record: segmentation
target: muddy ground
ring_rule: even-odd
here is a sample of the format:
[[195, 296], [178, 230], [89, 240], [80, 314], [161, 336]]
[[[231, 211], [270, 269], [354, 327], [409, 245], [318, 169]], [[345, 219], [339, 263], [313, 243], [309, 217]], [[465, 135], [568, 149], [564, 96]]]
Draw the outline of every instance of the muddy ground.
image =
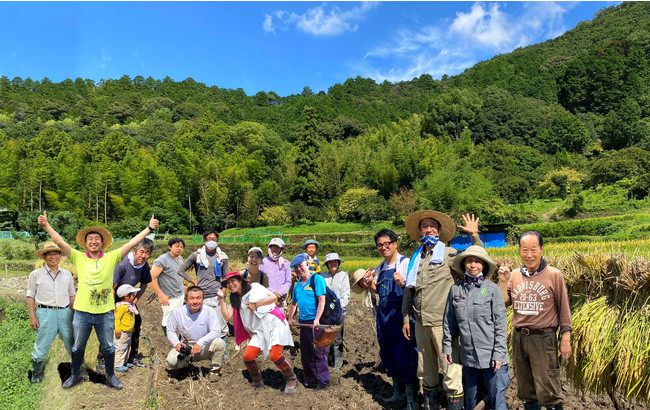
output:
[[[265, 389], [255, 390], [249, 386], [249, 378], [240, 353], [225, 364], [220, 375], [208, 375], [209, 362], [205, 361], [187, 369], [171, 371], [165, 366], [165, 357], [172, 346], [163, 335], [160, 325], [161, 310], [156, 297], [148, 304], [147, 299], [152, 292], [148, 291], [138, 305], [143, 319], [143, 337], [141, 351], [149, 367], [133, 369], [119, 376], [126, 388], [118, 392], [103, 385], [101, 376], [91, 371], [91, 381], [61, 393], [46, 392], [47, 408], [72, 408], [119, 408], [130, 402], [132, 407], [138, 408], [158, 406], [162, 409], [197, 408], [237, 409], [242, 408], [278, 409], [282, 408], [315, 409], [373, 409], [404, 408], [404, 402], [392, 407], [385, 406], [382, 397], [390, 396], [392, 389], [389, 378], [375, 365], [379, 358], [374, 319], [371, 313], [362, 307], [361, 299], [353, 295], [347, 312], [344, 342], [346, 346], [344, 365], [340, 372], [331, 368], [330, 387], [319, 392], [300, 387], [297, 395], [283, 395], [284, 378], [269, 359], [260, 362]], [[565, 381], [565, 409], [615, 409], [608, 395], [584, 395], [576, 391]], [[26, 278], [0, 279], [0, 296], [18, 297], [26, 282]], [[285, 349], [285, 356], [292, 364], [301, 383], [303, 376], [299, 353]], [[507, 393], [509, 409], [523, 408], [516, 398], [516, 380], [513, 379]], [[647, 404], [627, 400], [618, 395], [621, 409], [647, 410]], [[69, 370], [69, 363], [63, 362], [55, 375], [63, 378]], [[95, 365], [94, 356], [89, 346], [86, 357], [89, 367]], [[229, 356], [235, 355], [234, 342], [230, 337]], [[58, 379], [53, 391], [61, 390]]]

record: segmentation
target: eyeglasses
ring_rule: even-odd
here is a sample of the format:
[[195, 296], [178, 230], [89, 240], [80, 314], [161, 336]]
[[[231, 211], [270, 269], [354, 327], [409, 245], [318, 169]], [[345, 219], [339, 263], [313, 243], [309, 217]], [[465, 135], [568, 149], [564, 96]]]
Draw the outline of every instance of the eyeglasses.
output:
[[376, 246], [376, 247], [379, 251], [380, 250], [384, 248], [389, 248], [391, 244], [395, 243], [395, 241], [387, 241], [389, 242], [379, 243]]

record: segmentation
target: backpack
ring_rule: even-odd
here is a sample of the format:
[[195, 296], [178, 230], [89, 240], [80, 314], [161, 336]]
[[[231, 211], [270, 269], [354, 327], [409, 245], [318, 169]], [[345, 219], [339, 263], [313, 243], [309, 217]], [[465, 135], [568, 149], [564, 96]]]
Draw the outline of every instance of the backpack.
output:
[[[320, 319], [320, 323], [324, 325], [341, 325], [343, 318], [343, 311], [340, 300], [334, 291], [326, 285], [325, 304], [323, 313]], [[315, 274], [313, 274], [310, 279], [310, 284], [314, 292], [316, 300], [316, 306], [318, 306], [318, 298], [315, 294]]]

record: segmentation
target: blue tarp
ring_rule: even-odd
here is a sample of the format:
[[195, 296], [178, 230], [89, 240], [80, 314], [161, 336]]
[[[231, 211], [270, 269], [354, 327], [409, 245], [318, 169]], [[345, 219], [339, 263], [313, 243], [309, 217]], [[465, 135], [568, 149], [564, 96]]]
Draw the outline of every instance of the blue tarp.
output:
[[[505, 233], [484, 233], [479, 235], [484, 244], [484, 248], [498, 248], [506, 246]], [[454, 238], [450, 241], [450, 245], [454, 248], [458, 250], [463, 250], [471, 245], [471, 241], [469, 235], [462, 235]]]

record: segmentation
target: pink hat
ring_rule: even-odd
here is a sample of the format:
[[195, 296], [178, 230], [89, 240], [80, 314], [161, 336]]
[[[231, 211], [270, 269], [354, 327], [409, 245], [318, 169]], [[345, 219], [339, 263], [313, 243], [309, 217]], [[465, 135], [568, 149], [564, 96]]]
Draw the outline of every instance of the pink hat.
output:
[[242, 276], [242, 274], [240, 272], [236, 271], [231, 271], [230, 273], [229, 271], [221, 281], [221, 285], [224, 287], [226, 286], [226, 282], [230, 279], [234, 277], [238, 277], [242, 282], [247, 280]]

